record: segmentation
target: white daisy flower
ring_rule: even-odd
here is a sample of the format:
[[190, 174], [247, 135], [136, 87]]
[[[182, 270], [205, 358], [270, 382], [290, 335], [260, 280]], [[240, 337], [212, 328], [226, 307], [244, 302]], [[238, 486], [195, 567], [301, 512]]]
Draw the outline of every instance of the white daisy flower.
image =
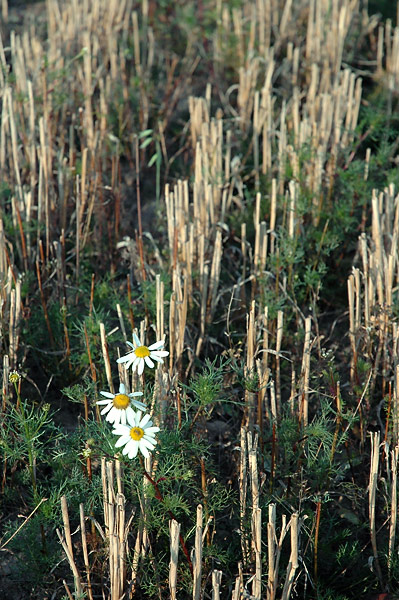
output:
[[150, 418], [150, 414], [146, 413], [143, 417], [141, 411], [127, 415], [128, 425], [120, 424], [116, 425], [112, 433], [120, 436], [115, 445], [116, 448], [124, 446], [122, 453], [132, 459], [136, 457], [139, 449], [146, 459], [149, 455], [149, 450], [153, 450], [157, 442], [155, 438], [155, 433], [161, 430], [159, 427], [154, 426]]
[[113, 394], [109, 392], [101, 391], [100, 393], [108, 399], [104, 400], [97, 401], [97, 405], [106, 405], [101, 412], [101, 414], [107, 414], [106, 421], [117, 425], [121, 423], [125, 425], [130, 414], [132, 419], [135, 413], [132, 406], [140, 410], [146, 410], [146, 405], [134, 398], [143, 395], [142, 392], [134, 392], [127, 395], [125, 386], [122, 382], [119, 387], [119, 394]]
[[117, 359], [117, 363], [125, 363], [125, 368], [128, 369], [132, 366], [133, 373], [136, 369], [140, 376], [143, 372], [145, 364], [152, 369], [155, 366], [153, 361], [163, 363], [162, 357], [168, 356], [169, 352], [162, 349], [164, 345], [164, 341], [159, 341], [147, 347], [147, 346], [142, 345], [137, 335], [133, 332], [133, 345], [130, 341], [125, 342], [133, 349], [128, 354]]

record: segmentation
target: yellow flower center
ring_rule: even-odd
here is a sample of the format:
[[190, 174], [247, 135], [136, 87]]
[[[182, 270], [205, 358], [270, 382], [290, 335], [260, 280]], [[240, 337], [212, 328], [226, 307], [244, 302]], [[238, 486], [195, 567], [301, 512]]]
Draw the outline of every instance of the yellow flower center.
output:
[[130, 402], [130, 398], [125, 394], [116, 394], [113, 400], [113, 406], [118, 409], [123, 410], [127, 408], [129, 406]]
[[147, 357], [145, 356], [150, 356], [150, 350], [145, 346], [138, 346], [134, 351], [137, 357], [142, 358]]
[[130, 431], [130, 435], [133, 440], [138, 441], [144, 436], [144, 431], [142, 428], [138, 427], [132, 427]]

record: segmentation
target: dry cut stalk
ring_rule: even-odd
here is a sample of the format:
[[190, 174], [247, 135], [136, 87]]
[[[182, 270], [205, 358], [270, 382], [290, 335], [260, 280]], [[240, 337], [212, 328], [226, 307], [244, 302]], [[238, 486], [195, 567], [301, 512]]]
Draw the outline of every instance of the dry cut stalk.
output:
[[241, 440], [240, 465], [239, 485], [240, 497], [240, 535], [243, 560], [244, 565], [248, 563], [249, 556], [248, 539], [245, 530], [245, 524], [247, 501], [247, 488], [248, 484], [247, 465], [247, 455], [248, 451], [247, 446], [247, 432], [245, 428], [241, 428], [240, 438]]
[[202, 553], [203, 547], [202, 536], [203, 514], [203, 509], [202, 505], [197, 505], [197, 518], [195, 538], [195, 547], [193, 553], [192, 559], [193, 569], [193, 600], [200, 600], [201, 590], [202, 564]]
[[[256, 373], [255, 368], [256, 338], [256, 333], [255, 300], [252, 300], [250, 311], [247, 317], [247, 322], [246, 365], [245, 375], [250, 381]], [[248, 428], [252, 431], [255, 421], [255, 414], [257, 414], [257, 394], [247, 388], [245, 391], [245, 397], [247, 424]]]
[[275, 600], [278, 583], [279, 564], [282, 547], [283, 542], [288, 530], [288, 527], [286, 521], [286, 515], [282, 515], [282, 523], [280, 536], [278, 541], [276, 535], [276, 504], [269, 504], [269, 519], [267, 528], [268, 540], [268, 572], [267, 595], [267, 600]]
[[302, 409], [303, 417], [303, 425], [306, 426], [308, 425], [308, 410], [309, 390], [310, 368], [310, 358], [311, 342], [310, 338], [311, 330], [311, 317], [307, 317], [305, 323], [305, 337], [303, 353], [301, 376], [302, 378], [302, 383], [303, 411]]
[[220, 600], [220, 586], [222, 578], [222, 571], [217, 570], [213, 570], [212, 573], [212, 600]]
[[[104, 503], [104, 511], [108, 513], [107, 520], [108, 526], [106, 529], [106, 535], [108, 539], [110, 576], [111, 600], [119, 600], [126, 589], [126, 571], [127, 537], [133, 515], [126, 523], [125, 498], [122, 492], [122, 483], [120, 469], [117, 461], [108, 461], [105, 466], [106, 494], [103, 499]], [[118, 490], [115, 494], [114, 487], [114, 478], [115, 470]]]
[[2, 409], [3, 415], [6, 410], [6, 406], [8, 398], [9, 376], [9, 370], [10, 372], [9, 363], [9, 358], [6, 353], [3, 357], [3, 368], [2, 391]]
[[276, 381], [275, 387], [276, 391], [277, 413], [277, 418], [280, 419], [281, 417], [281, 397], [280, 374], [280, 354], [282, 341], [283, 331], [283, 311], [278, 311], [277, 318], [276, 343], [276, 375], [275, 373]]
[[103, 323], [100, 323], [100, 327], [101, 345], [103, 356], [105, 367], [107, 380], [111, 393], [114, 393], [114, 388], [112, 379], [112, 375], [110, 361], [109, 357], [108, 346], [106, 338], [105, 327]]
[[93, 600], [90, 572], [90, 566], [88, 552], [85, 522], [84, 506], [81, 502], [80, 507], [80, 523], [82, 543], [83, 554], [86, 573], [88, 595], [90, 600]]
[[180, 524], [173, 519], [169, 522], [170, 542], [170, 554], [169, 577], [169, 584], [170, 594], [171, 600], [176, 600], [177, 578], [177, 570], [178, 558], [179, 546]]
[[252, 543], [255, 556], [255, 574], [252, 586], [252, 595], [254, 600], [261, 600], [262, 590], [262, 570], [261, 547], [261, 518], [262, 512], [260, 508], [253, 508], [252, 517]]
[[375, 515], [376, 511], [376, 497], [379, 461], [380, 431], [371, 434], [371, 458], [369, 484], [369, 514], [370, 528], [371, 542], [373, 553], [375, 568], [379, 579], [382, 585], [383, 583], [381, 569], [379, 563], [377, 547]]
[[393, 441], [396, 445], [399, 444], [399, 364], [397, 364], [395, 368], [395, 381], [393, 397]]
[[291, 517], [290, 523], [291, 537], [291, 551], [289, 563], [287, 568], [287, 572], [282, 595], [281, 600], [289, 600], [295, 575], [296, 571], [298, 567], [298, 539], [299, 531], [298, 522], [299, 518], [298, 513], [294, 513]]
[[58, 537], [66, 555], [74, 577], [75, 590], [78, 596], [83, 594], [82, 580], [74, 559], [71, 535], [70, 531], [68, 510], [67, 506], [66, 497], [62, 495], [61, 500], [62, 515], [64, 526], [64, 537], [58, 529], [56, 529]]
[[392, 565], [392, 560], [395, 543], [396, 532], [397, 516], [397, 469], [399, 453], [399, 446], [396, 446], [394, 450], [391, 453], [391, 467], [392, 471], [391, 492], [391, 514], [389, 534], [388, 564], [389, 573], [391, 571]]

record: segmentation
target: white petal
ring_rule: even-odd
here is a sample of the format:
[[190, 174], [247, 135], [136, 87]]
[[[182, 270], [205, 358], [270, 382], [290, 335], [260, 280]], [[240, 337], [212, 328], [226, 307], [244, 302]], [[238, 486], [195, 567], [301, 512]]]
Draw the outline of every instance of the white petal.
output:
[[136, 362], [136, 357], [134, 353], [133, 356], [131, 360], [128, 364], [125, 365], [125, 368], [128, 369], [132, 366], [132, 369], [134, 373], [135, 367], [134, 363]]
[[131, 360], [133, 352], [131, 352], [117, 359], [116, 362], [120, 364], [123, 363], [129, 362]]
[[134, 413], [133, 408], [132, 410], [131, 406], [128, 406], [124, 412], [125, 412], [126, 420], [130, 422], [130, 421], [132, 417], [132, 413]]
[[163, 341], [159, 341], [149, 346], [148, 347], [149, 350], [157, 350], [163, 347], [165, 342]]
[[100, 394], [107, 398], [113, 399], [115, 396], [116, 395], [109, 392], [100, 391]]
[[164, 361], [159, 357], [153, 353], [151, 354], [151, 358], [159, 363], [162, 363], [162, 365]]
[[142, 345], [140, 340], [136, 334], [137, 333], [133, 333], [133, 340], [136, 346], [136, 347], [140, 347]]
[[124, 425], [126, 425], [126, 410], [119, 410], [120, 416], [120, 423]]
[[126, 394], [126, 389], [124, 384], [122, 383], [120, 383], [119, 389], [119, 393], [122, 394]]
[[145, 435], [152, 435], [160, 431], [160, 428], [155, 426], [151, 427], [146, 427], [145, 430]]
[[112, 408], [106, 417], [106, 421], [112, 423], [119, 424], [119, 417], [118, 413], [119, 411], [113, 407]]
[[169, 352], [164, 350], [155, 350], [151, 352], [150, 356], [153, 358], [157, 356], [158, 357], [165, 357], [169, 355]]
[[137, 368], [138, 375], [141, 375], [143, 373], [144, 369], [144, 363], [145, 365], [143, 358], [139, 358], [140, 361], [138, 365], [138, 370]]
[[134, 393], [130, 393], [129, 396], [130, 397], [138, 396], [142, 396], [143, 394], [143, 392], [132, 392]]
[[128, 443], [125, 446], [122, 451], [123, 455], [124, 455], [128, 454], [131, 447], [131, 443], [134, 441], [130, 439]]
[[130, 429], [132, 429], [128, 426], [121, 424], [120, 425], [119, 423], [114, 425], [114, 429], [112, 431], [113, 434], [118, 435], [126, 436], [130, 437]]
[[134, 372], [142, 359], [143, 358], [138, 357], [135, 355], [134, 354], [134, 359], [132, 364], [133, 364], [132, 368], [133, 372]]
[[143, 403], [137, 400], [133, 399], [132, 402], [133, 406], [138, 409], [142, 410], [146, 410], [147, 406]]
[[115, 447], [120, 447], [126, 444], [131, 440], [130, 435], [126, 436], [126, 435], [120, 437], [115, 444]]
[[126, 344], [129, 346], [134, 350], [136, 346], [129, 341], [126, 341]]
[[144, 457], [147, 458], [149, 457], [149, 453], [146, 447], [142, 444], [142, 440], [141, 439], [139, 443], [140, 445], [140, 450]]
[[126, 415], [127, 419], [128, 426], [129, 428], [129, 433], [131, 428], [136, 426], [135, 418], [136, 420], [136, 415], [135, 411], [131, 410], [132, 411], [127, 411]]
[[135, 360], [135, 355], [136, 354], [132, 353], [129, 355], [129, 359], [126, 361], [124, 365], [126, 370], [128, 370], [131, 366], [132, 364]]
[[112, 409], [113, 406], [111, 402], [110, 404], [109, 404], [102, 410], [100, 414], [104, 415], [105, 414]]
[[107, 400], [101, 400], [96, 402], [96, 404], [100, 405], [104, 405], [108, 404], [112, 406], [112, 401], [109, 399], [105, 399]]
[[144, 429], [146, 424], [147, 424], [151, 417], [152, 416], [148, 413], [146, 413], [140, 422], [139, 427], [143, 428]]
[[147, 364], [148, 367], [152, 368], [154, 367], [154, 363], [153, 362], [150, 358], [151, 357], [146, 356], [144, 359], [146, 364]]
[[132, 459], [136, 457], [138, 452], [139, 447], [139, 443], [137, 441], [133, 440], [130, 441], [132, 442], [128, 444], [129, 446], [129, 453], [128, 455], [130, 459]]
[[155, 448], [156, 442], [157, 441], [152, 442], [148, 440], [144, 437], [140, 439], [140, 444], [143, 445], [152, 450], [153, 449]]

